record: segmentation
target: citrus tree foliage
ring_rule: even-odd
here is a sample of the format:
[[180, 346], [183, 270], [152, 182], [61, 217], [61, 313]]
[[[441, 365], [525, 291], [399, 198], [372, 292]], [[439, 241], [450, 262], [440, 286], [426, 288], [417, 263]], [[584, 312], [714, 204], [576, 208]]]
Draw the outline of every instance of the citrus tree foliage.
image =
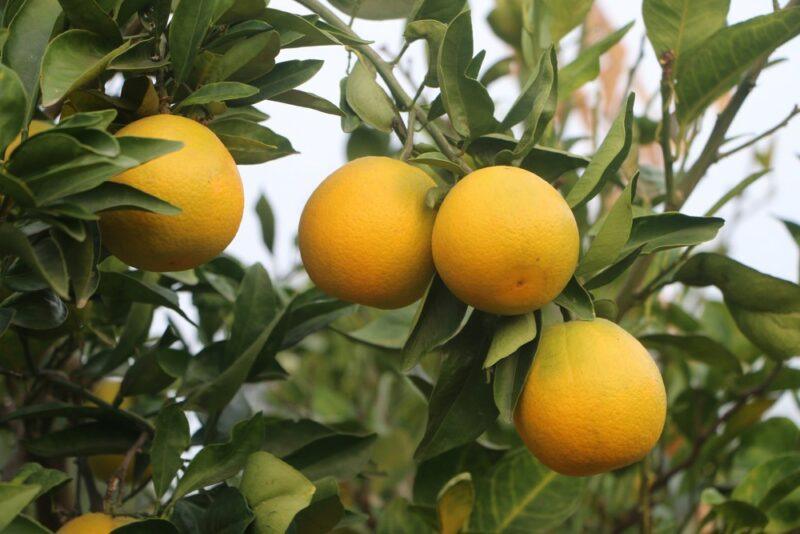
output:
[[[716, 161], [750, 147], [764, 136], [730, 143], [727, 132], [777, 47], [800, 34], [799, 2], [774, 2], [774, 12], [728, 25], [728, 0], [644, 0], [641, 13], [649, 41], [642, 54], [655, 54], [661, 64], [660, 115], [630, 90], [637, 67], [597, 103], [587, 103], [587, 85], [601, 76], [601, 63], [632, 27], [628, 25], [591, 36], [592, 0], [498, 0], [488, 20], [510, 53], [495, 65], [484, 65], [484, 43], [474, 42], [470, 7], [465, 0], [297, 0], [293, 13], [272, 8], [263, 0], [0, 0], [0, 155], [0, 303], [0, 371], [2, 375], [0, 532], [51, 532], [72, 515], [103, 510], [141, 518], [116, 532], [533, 532], [553, 530], [623, 531], [696, 529], [789, 531], [800, 528], [800, 431], [790, 419], [764, 416], [780, 395], [800, 389], [800, 372], [788, 363], [800, 352], [800, 286], [765, 275], [726, 257], [716, 241], [699, 254], [695, 247], [714, 240], [725, 223], [716, 213], [769, 171], [768, 158], [702, 217], [680, 213], [686, 200]], [[336, 117], [349, 137], [348, 156], [397, 155], [426, 170], [439, 184], [427, 194], [430, 207], [438, 206], [451, 186], [472, 169], [511, 164], [534, 172], [558, 188], [576, 214], [582, 237], [581, 261], [574, 278], [554, 303], [528, 315], [502, 318], [472, 310], [455, 298], [437, 276], [420, 303], [397, 311], [379, 311], [337, 301], [293, 277], [272, 281], [265, 267], [222, 255], [193, 271], [157, 274], [133, 270], [105, 252], [96, 224], [102, 211], [124, 209], [175, 215], [179, 208], [111, 178], [181, 147], [173, 141], [113, 136], [122, 125], [159, 112], [185, 115], [210, 127], [241, 166], [293, 155], [291, 142], [263, 124], [272, 105], [304, 106]], [[542, 325], [563, 319], [607, 318], [620, 323], [652, 351], [665, 378], [669, 401], [667, 427], [652, 454], [635, 466], [585, 479], [550, 472], [524, 448], [509, 421], [535, 355]], [[357, 34], [359, 19], [405, 18], [404, 43], [427, 48], [427, 73], [415, 88], [398, 76], [399, 59], [385, 57]], [[352, 58], [336, 103], [297, 88], [318, 73], [315, 46], [337, 47]], [[516, 77], [520, 91], [503, 114], [490, 85], [503, 77]], [[107, 480], [95, 480], [88, 460], [104, 453], [120, 455], [120, 465]], [[583, 115], [594, 149], [579, 151], [566, 120]], [[91, 394], [93, 384], [109, 375], [122, 376], [120, 392], [108, 401]], [[256, 206], [268, 250], [274, 245], [274, 217], [263, 197]], [[710, 131], [699, 128], [712, 105], [723, 98]], [[717, 287], [721, 301], [693, 288]], [[31, 120], [53, 123], [46, 131], [34, 131]], [[284, 59], [286, 49], [300, 49], [302, 59]], [[390, 134], [404, 146], [399, 155], [390, 146]]]

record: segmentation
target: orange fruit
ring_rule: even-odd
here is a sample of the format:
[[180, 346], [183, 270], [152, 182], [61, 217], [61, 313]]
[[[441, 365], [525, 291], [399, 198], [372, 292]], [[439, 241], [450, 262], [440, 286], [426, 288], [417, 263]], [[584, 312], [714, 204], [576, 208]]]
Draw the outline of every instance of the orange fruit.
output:
[[432, 250], [436, 269], [450, 290], [465, 303], [483, 311], [505, 315], [522, 314], [542, 307], [561, 293], [575, 271], [579, 254], [579, 236], [576, 221], [567, 203], [551, 185], [533, 173], [515, 167], [497, 166], [482, 169], [469, 174], [455, 185], [444, 200], [437, 215], [432, 237]]
[[299, 229], [299, 246], [303, 262], [312, 281], [324, 292], [342, 300], [385, 309], [398, 308], [408, 305], [422, 297], [433, 275], [430, 240], [435, 213], [425, 205], [426, 192], [436, 185], [426, 173], [404, 162], [385, 157], [364, 157], [346, 164], [323, 181], [310, 198], [302, 214]]
[[527, 446], [542, 463], [561, 474], [576, 476], [592, 475], [626, 466], [643, 458], [652, 448], [660, 437], [666, 417], [666, 393], [659, 369], [647, 351], [638, 340], [616, 324], [603, 319], [589, 321], [573, 321], [544, 328], [533, 365], [516, 408], [514, 420], [517, 431]]
[[226, 148], [213, 132], [198, 122], [176, 115], [154, 115], [136, 121], [122, 128], [116, 135], [167, 139], [185, 143], [180, 150], [160, 157], [118, 175], [113, 181], [132, 186], [168, 202], [182, 210], [178, 215], [165, 215], [133, 210], [108, 211], [101, 215], [100, 225], [103, 243], [110, 252], [129, 265], [145, 270], [158, 272], [187, 270], [198, 266], [214, 258], [226, 248], [236, 234], [242, 218], [244, 202], [242, 182], [235, 162]]
[[136, 519], [131, 517], [121, 516], [114, 517], [103, 513], [88, 513], [77, 517], [64, 524], [57, 532], [57, 534], [109, 534], [115, 529], [125, 525], [136, 521]]

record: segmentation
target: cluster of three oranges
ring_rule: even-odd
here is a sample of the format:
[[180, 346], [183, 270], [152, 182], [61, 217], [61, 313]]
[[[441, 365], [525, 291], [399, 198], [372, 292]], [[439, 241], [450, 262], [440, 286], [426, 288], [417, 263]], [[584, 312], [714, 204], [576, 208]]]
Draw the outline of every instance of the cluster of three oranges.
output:
[[[400, 161], [383, 157], [366, 157], [348, 163], [324, 180], [308, 201], [300, 221], [299, 244], [303, 262], [312, 281], [324, 292], [343, 300], [388, 310], [409, 305], [423, 297], [435, 271], [457, 298], [479, 310], [497, 315], [516, 315], [538, 310], [555, 299], [564, 289], [575, 272], [580, 253], [580, 237], [574, 214], [559, 192], [546, 181], [524, 169], [505, 166], [488, 167], [469, 174], [454, 185], [437, 210], [426, 205], [426, 197], [436, 184], [425, 171]], [[666, 397], [659, 370], [646, 350], [634, 337], [612, 322], [599, 319], [555, 324], [544, 329], [534, 363], [515, 412], [515, 425], [523, 441], [544, 464], [567, 475], [590, 475], [625, 466], [642, 458], [658, 440], [665, 421]]]

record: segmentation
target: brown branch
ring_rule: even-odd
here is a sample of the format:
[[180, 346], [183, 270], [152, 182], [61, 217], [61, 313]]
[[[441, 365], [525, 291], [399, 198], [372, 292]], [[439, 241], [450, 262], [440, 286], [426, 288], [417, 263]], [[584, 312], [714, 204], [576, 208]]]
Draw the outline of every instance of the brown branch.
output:
[[661, 91], [662, 121], [660, 135], [660, 144], [663, 156], [663, 162], [665, 183], [666, 199], [666, 210], [669, 211], [675, 208], [674, 189], [674, 158], [671, 147], [672, 139], [671, 127], [672, 121], [670, 110], [673, 92], [672, 87], [673, 67], [675, 56], [672, 51], [666, 51], [659, 59], [662, 68]]
[[110, 478], [107, 483], [107, 487], [104, 499], [104, 507], [109, 510], [114, 494], [118, 492], [118, 499], [121, 503], [124, 483], [128, 469], [136, 454], [140, 452], [148, 437], [148, 432], [142, 432], [139, 437], [127, 451], [122, 461]]

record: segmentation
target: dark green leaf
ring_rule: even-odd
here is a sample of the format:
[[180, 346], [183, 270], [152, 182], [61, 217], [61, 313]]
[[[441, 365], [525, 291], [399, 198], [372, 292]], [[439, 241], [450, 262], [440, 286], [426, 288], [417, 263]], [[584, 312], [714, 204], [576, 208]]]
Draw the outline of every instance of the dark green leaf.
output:
[[661, 250], [672, 248], [696, 245], [714, 239], [724, 223], [724, 219], [708, 217], [695, 217], [673, 212], [639, 217], [633, 219], [630, 237], [621, 254], [626, 255], [641, 247], [641, 254], [649, 254]]
[[467, 311], [467, 305], [456, 298], [447, 288], [438, 275], [433, 279], [425, 297], [420, 306], [413, 327], [403, 348], [403, 369], [411, 369], [424, 354], [450, 339], [459, 331]]
[[269, 202], [266, 196], [262, 195], [259, 199], [256, 205], [256, 213], [259, 219], [262, 233], [262, 239], [268, 250], [272, 252], [273, 250], [275, 238], [275, 218]]
[[324, 534], [332, 531], [344, 516], [345, 510], [340, 498], [338, 482], [334, 478], [328, 477], [315, 482], [316, 489], [310, 505], [298, 513], [295, 518], [295, 522], [298, 532], [305, 534]]
[[174, 12], [169, 29], [169, 42], [170, 56], [174, 71], [175, 83], [180, 84], [186, 80], [193, 66], [195, 58], [210, 26], [215, 12], [216, 0], [195, 0], [188, 2], [180, 2]]
[[115, 534], [179, 534], [178, 529], [169, 521], [165, 519], [153, 518], [145, 518], [114, 529], [112, 532]]
[[167, 307], [178, 313], [187, 320], [192, 322], [181, 308], [177, 294], [164, 287], [127, 273], [107, 271], [102, 271], [100, 281], [100, 292], [112, 294], [119, 298], [124, 298], [132, 302], [144, 303]]
[[431, 396], [429, 404], [429, 415], [425, 434], [414, 455], [418, 461], [425, 460], [476, 439], [497, 418], [497, 410], [494, 404], [491, 387], [486, 381], [483, 364], [490, 341], [489, 334], [483, 324], [483, 315], [474, 312], [464, 329], [444, 347], [445, 355], [439, 377]]
[[7, 147], [21, 131], [25, 124], [27, 104], [25, 90], [19, 77], [14, 71], [4, 65], [0, 64], [0, 161]]
[[274, 68], [266, 75], [249, 83], [259, 89], [258, 94], [246, 99], [242, 99], [239, 103], [244, 104], [253, 104], [263, 100], [273, 98], [299, 86], [309, 80], [319, 71], [323, 64], [322, 60], [291, 60], [276, 64]]
[[26, 264], [61, 297], [65, 299], [69, 298], [69, 291], [67, 269], [65, 262], [60, 250], [52, 241], [46, 240], [36, 246], [32, 246], [23, 232], [9, 223], [0, 223], [0, 252], [18, 257], [22, 261]]
[[99, 253], [99, 244], [96, 240], [96, 230], [94, 225], [85, 225], [88, 234], [82, 242], [67, 238], [64, 234], [56, 233], [54, 237], [63, 254], [69, 277], [75, 303], [78, 308], [83, 308], [96, 290], [99, 282], [99, 278], [95, 266], [96, 260]]
[[188, 106], [209, 104], [215, 102], [221, 102], [231, 100], [246, 98], [257, 93], [258, 89], [252, 86], [237, 82], [215, 82], [202, 86], [176, 105], [175, 110]]
[[493, 392], [494, 400], [502, 418], [508, 422], [513, 421], [513, 415], [519, 398], [523, 390], [537, 351], [539, 342], [541, 338], [540, 334], [542, 326], [541, 312], [537, 310], [533, 315], [535, 321], [534, 328], [534, 337], [517, 348], [507, 357], [500, 361], [496, 367], [493, 385]]
[[72, 27], [79, 29], [87, 30], [99, 35], [112, 42], [117, 43], [121, 42], [121, 36], [120, 31], [113, 19], [101, 8], [95, 0], [59, 0]]
[[159, 499], [165, 493], [178, 470], [182, 465], [181, 455], [190, 443], [190, 435], [188, 422], [181, 408], [177, 405], [171, 404], [162, 409], [157, 416], [155, 427], [155, 433], [149, 453], [153, 472], [152, 478], [156, 495]]
[[324, 113], [344, 117], [344, 112], [331, 102], [317, 95], [299, 90], [292, 89], [268, 99], [270, 100], [300, 107], [312, 109]]
[[563, 291], [554, 301], [558, 305], [566, 309], [576, 316], [579, 320], [591, 320], [595, 318], [594, 304], [591, 294], [579, 283], [575, 277], [572, 277]]
[[241, 422], [234, 427], [229, 441], [224, 443], [210, 445], [202, 449], [194, 458], [179, 481], [171, 500], [173, 502], [193, 491], [225, 480], [237, 474], [243, 467], [251, 454], [260, 449], [264, 436], [264, 419], [262, 414], [258, 413], [248, 420]]
[[238, 164], [245, 165], [262, 163], [290, 155], [296, 153], [289, 140], [277, 134], [268, 128], [247, 120], [238, 118], [231, 118], [212, 122], [209, 126], [225, 145]]
[[101, 454], [124, 454], [136, 442], [140, 432], [134, 428], [115, 425], [108, 423], [87, 423], [51, 432], [42, 436], [28, 440], [24, 445], [29, 452], [42, 457], [49, 458], [96, 455]]
[[180, 209], [160, 199], [126, 184], [114, 182], [106, 182], [97, 187], [85, 192], [63, 198], [59, 203], [78, 205], [90, 213], [99, 213], [104, 211], [120, 209], [129, 210], [139, 210], [168, 215], [175, 215], [181, 212]]

